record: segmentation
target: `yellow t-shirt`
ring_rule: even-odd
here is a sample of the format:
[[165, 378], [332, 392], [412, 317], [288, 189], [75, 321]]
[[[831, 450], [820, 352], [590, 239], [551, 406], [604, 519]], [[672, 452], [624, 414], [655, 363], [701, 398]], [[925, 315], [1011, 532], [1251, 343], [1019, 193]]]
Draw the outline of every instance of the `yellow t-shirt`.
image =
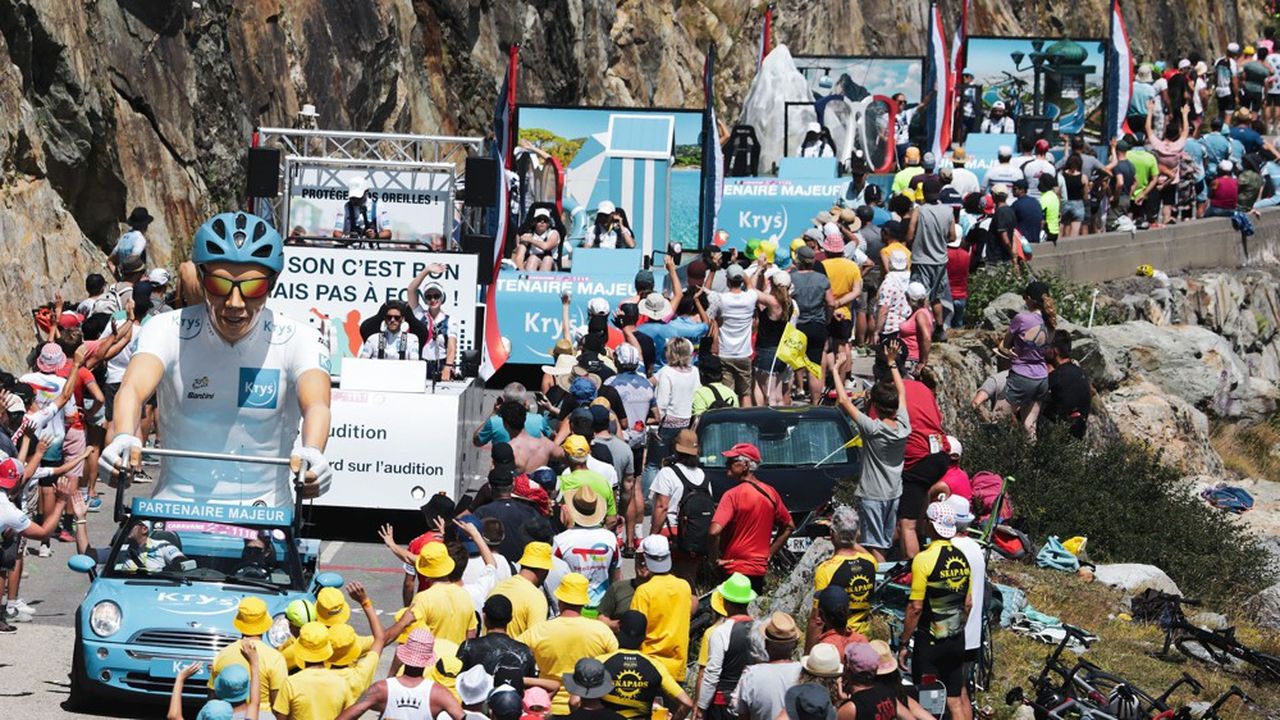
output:
[[906, 245], [898, 241], [894, 241], [884, 246], [881, 250], [882, 266], [887, 268], [890, 254], [895, 250], [900, 250], [904, 252], [908, 263], [908, 267], [910, 266], [911, 256], [911, 251]]
[[679, 682], [683, 682], [687, 673], [688, 642], [692, 599], [692, 592], [689, 585], [685, 580], [669, 574], [657, 574], [637, 588], [630, 608], [644, 614], [648, 620], [646, 636], [641, 646], [641, 652], [659, 662], [663, 663], [672, 676]]
[[869, 636], [871, 611], [871, 598], [875, 583], [876, 561], [872, 555], [866, 552], [859, 552], [853, 555], [836, 555], [821, 563], [815, 570], [815, 592], [821, 591], [830, 585], [833, 579], [850, 594], [850, 613], [847, 628], [865, 636]]
[[302, 670], [288, 678], [275, 700], [273, 711], [277, 718], [295, 720], [331, 720], [337, 717], [347, 705], [348, 684], [338, 671], [315, 667]]
[[[260, 710], [269, 712], [271, 708], [271, 692], [279, 692], [287, 679], [289, 667], [282, 653], [260, 640], [255, 642], [258, 651], [259, 663], [259, 678], [261, 699]], [[240, 651], [242, 640], [238, 640], [220, 651], [215, 657], [210, 673], [208, 687], [213, 688], [216, 677], [226, 668], [233, 665], [239, 665], [248, 669], [249, 665]]]
[[[617, 639], [607, 625], [600, 621], [579, 616], [561, 616], [537, 624], [515, 639], [529, 646], [535, 658], [542, 678], [561, 682], [564, 674], [572, 672], [578, 660], [589, 657], [597, 657], [619, 650]], [[552, 715], [569, 715], [569, 693], [562, 687], [553, 697], [551, 711]]]
[[549, 608], [547, 598], [543, 591], [522, 575], [516, 574], [502, 581], [495, 586], [490, 595], [503, 595], [511, 601], [513, 612], [512, 619], [507, 628], [508, 634], [513, 637], [520, 635], [533, 626], [547, 620]]
[[369, 652], [364, 652], [355, 662], [349, 666], [341, 668], [335, 668], [331, 670], [341, 676], [346, 684], [348, 691], [346, 705], [353, 704], [359, 697], [373, 682], [379, 664], [380, 656]]
[[410, 607], [416, 622], [420, 622], [430, 630], [435, 637], [450, 640], [459, 645], [467, 639], [468, 632], [477, 629], [478, 625], [473, 601], [464, 588], [451, 582], [440, 582], [415, 595]]
[[[833, 257], [822, 261], [823, 268], [830, 284], [832, 294], [837, 298], [850, 292], [862, 278], [861, 271], [855, 262], [843, 257]], [[835, 319], [850, 320], [852, 315], [848, 304], [836, 306], [834, 313]]]

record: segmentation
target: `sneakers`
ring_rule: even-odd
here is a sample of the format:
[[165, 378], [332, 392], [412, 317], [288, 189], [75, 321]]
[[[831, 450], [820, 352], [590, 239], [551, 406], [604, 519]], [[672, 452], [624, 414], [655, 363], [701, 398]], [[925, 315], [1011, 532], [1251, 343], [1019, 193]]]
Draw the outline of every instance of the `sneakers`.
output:
[[98, 497], [89, 498], [86, 504], [88, 512], [99, 512], [104, 502]]
[[145, 470], [140, 469], [133, 477], [133, 482], [136, 484], [148, 484], [153, 482], [153, 479], [149, 476]]
[[70, 543], [75, 543], [75, 537], [68, 531], [64, 529], [59, 532], [56, 538], [59, 542]]
[[34, 610], [22, 597], [8, 602], [8, 607], [15, 608], [20, 612], [31, 614], [35, 614]]
[[0, 619], [0, 634], [9, 634], [16, 633], [17, 628]]
[[22, 623], [31, 622], [33, 618], [33, 614], [29, 612], [22, 612], [11, 606], [5, 609], [4, 618], [5, 622], [10, 623]]
[[42, 544], [39, 547], [37, 551], [37, 556], [43, 558], [47, 558], [52, 557], [53, 551], [51, 546]]

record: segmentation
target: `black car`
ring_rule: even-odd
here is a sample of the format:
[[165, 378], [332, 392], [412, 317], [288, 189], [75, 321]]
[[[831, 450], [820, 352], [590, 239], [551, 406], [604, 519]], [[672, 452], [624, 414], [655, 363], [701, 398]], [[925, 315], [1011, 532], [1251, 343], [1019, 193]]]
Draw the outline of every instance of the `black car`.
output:
[[787, 508], [798, 521], [810, 512], [823, 507], [829, 502], [838, 481], [856, 482], [860, 469], [860, 450], [856, 447], [843, 447], [857, 434], [846, 417], [837, 407], [819, 406], [796, 406], [792, 407], [759, 407], [712, 410], [702, 416], [697, 429], [702, 464], [716, 497], [721, 497], [731, 484], [726, 476], [725, 459], [720, 453], [741, 442], [752, 443], [759, 448], [763, 460], [756, 476], [779, 491]]

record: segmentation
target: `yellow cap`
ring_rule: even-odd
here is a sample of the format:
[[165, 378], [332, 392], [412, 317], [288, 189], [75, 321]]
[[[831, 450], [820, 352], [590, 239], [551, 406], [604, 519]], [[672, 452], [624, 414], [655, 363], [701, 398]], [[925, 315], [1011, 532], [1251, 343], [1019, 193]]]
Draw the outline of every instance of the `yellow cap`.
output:
[[908, 164], [919, 163], [921, 159], [921, 153], [919, 148], [914, 146], [909, 146], [906, 150], [904, 156], [904, 161]]
[[261, 598], [254, 596], [249, 596], [242, 599], [239, 605], [236, 617], [233, 622], [234, 627], [245, 635], [264, 635], [271, 627], [273, 622], [265, 603]]
[[574, 434], [567, 437], [562, 446], [567, 455], [574, 460], [585, 460], [590, 454], [590, 446], [587, 440], [583, 436]]
[[332, 626], [349, 621], [351, 610], [340, 590], [332, 587], [325, 587], [318, 592], [316, 602], [316, 614], [319, 621], [327, 626]]
[[342, 667], [354, 663], [361, 655], [361, 645], [355, 631], [350, 624], [342, 623], [330, 627], [328, 637], [331, 647], [331, 654], [328, 660], [330, 665]]
[[791, 242], [789, 247], [793, 255], [799, 247], [806, 245], [806, 240], [803, 238], [794, 238]]
[[332, 654], [332, 650], [329, 640], [329, 630], [325, 625], [319, 622], [311, 622], [303, 626], [295, 643], [294, 657], [298, 667], [303, 668], [308, 663], [317, 663], [326, 662]]
[[539, 569], [549, 571], [552, 567], [552, 549], [548, 543], [540, 542], [529, 542], [525, 547], [519, 563], [522, 568]]
[[417, 572], [425, 577], [435, 579], [446, 577], [455, 570], [455, 563], [449, 554], [447, 548], [442, 542], [434, 541], [426, 544], [420, 552], [416, 562]]
[[556, 599], [565, 604], [586, 607], [590, 602], [587, 590], [589, 582], [584, 575], [572, 572], [565, 575], [555, 592]]
[[1256, 54], [1256, 49], [1251, 45], [1246, 45], [1243, 51], [1243, 55], [1252, 55]]
[[724, 604], [724, 598], [718, 589], [712, 591], [710, 598], [710, 606], [716, 613], [723, 617], [727, 617], [728, 614]]
[[456, 657], [446, 657], [437, 658], [430, 672], [430, 676], [433, 681], [445, 687], [457, 697], [456, 685], [457, 675], [462, 671], [462, 662]]

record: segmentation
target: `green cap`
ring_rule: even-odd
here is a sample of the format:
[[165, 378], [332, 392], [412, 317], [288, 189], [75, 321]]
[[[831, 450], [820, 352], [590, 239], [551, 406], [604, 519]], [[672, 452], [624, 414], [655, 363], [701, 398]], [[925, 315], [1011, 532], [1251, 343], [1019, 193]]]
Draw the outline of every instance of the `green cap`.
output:
[[293, 600], [287, 607], [285, 615], [290, 624], [294, 627], [301, 627], [307, 623], [317, 621], [317, 613], [315, 605], [312, 601], [303, 599]]
[[726, 601], [744, 605], [748, 604], [757, 598], [757, 594], [752, 587], [750, 579], [740, 573], [735, 572], [717, 588]]

